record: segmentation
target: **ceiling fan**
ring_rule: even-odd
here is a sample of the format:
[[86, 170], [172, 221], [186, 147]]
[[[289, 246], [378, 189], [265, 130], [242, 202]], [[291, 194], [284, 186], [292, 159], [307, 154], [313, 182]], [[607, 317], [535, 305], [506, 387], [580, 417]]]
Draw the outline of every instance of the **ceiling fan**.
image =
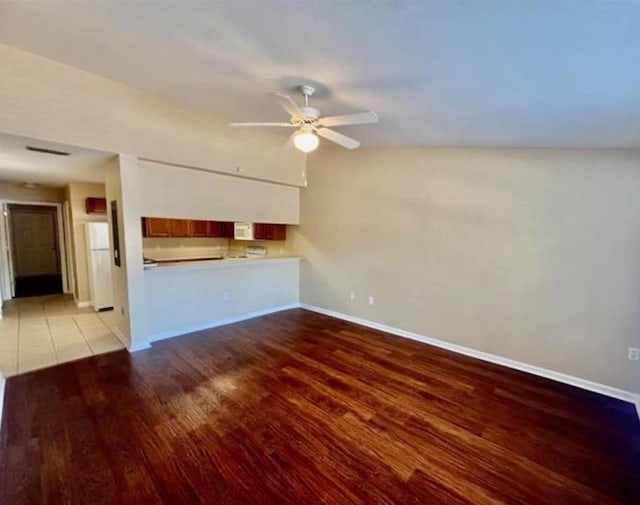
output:
[[236, 127], [275, 127], [296, 128], [295, 132], [291, 135], [288, 144], [292, 143], [300, 151], [307, 153], [316, 149], [319, 144], [319, 136], [338, 144], [348, 149], [354, 149], [360, 146], [360, 142], [329, 128], [330, 127], [359, 124], [378, 123], [378, 117], [376, 113], [371, 111], [334, 116], [321, 117], [319, 110], [309, 106], [309, 97], [315, 93], [315, 87], [308, 85], [302, 85], [298, 88], [304, 96], [304, 106], [298, 106], [290, 96], [278, 93], [273, 94], [278, 100], [280, 104], [290, 116], [290, 122], [234, 122], [229, 125]]

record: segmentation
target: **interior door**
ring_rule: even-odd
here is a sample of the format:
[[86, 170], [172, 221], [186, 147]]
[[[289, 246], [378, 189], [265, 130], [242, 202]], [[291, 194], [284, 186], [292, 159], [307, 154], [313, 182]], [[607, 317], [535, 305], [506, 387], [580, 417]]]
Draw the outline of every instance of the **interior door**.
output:
[[14, 274], [15, 278], [48, 275], [60, 275], [60, 270], [58, 251], [56, 216], [55, 209], [50, 207], [11, 205], [10, 210], [14, 267]]

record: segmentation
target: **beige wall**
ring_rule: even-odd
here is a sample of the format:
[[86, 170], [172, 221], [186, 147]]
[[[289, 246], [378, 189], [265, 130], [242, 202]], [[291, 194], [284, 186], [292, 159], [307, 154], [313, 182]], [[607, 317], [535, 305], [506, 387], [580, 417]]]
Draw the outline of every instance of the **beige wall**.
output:
[[0, 199], [10, 201], [41, 202], [54, 202], [59, 203], [64, 201], [65, 197], [65, 193], [64, 188], [51, 187], [47, 186], [37, 186], [34, 188], [27, 188], [19, 184], [11, 182], [0, 181]]
[[67, 198], [70, 203], [71, 231], [72, 267], [74, 272], [75, 284], [73, 288], [74, 297], [77, 302], [90, 302], [90, 294], [86, 248], [85, 225], [89, 222], [107, 222], [106, 214], [86, 214], [86, 199], [90, 197], [105, 198], [105, 185], [94, 183], [70, 183], [65, 190]]
[[222, 221], [241, 221], [295, 224], [299, 222], [299, 188], [211, 173], [204, 171], [181, 168], [159, 163], [138, 161], [139, 176], [145, 188], [139, 194], [141, 210], [144, 216], [198, 219], [214, 219]]
[[295, 185], [304, 185], [305, 156], [298, 151], [282, 149], [287, 138], [255, 129], [234, 129], [200, 109], [185, 106], [178, 103], [66, 65], [0, 44], [0, 109], [3, 113], [0, 128], [5, 133], [58, 142], [167, 162]]
[[[295, 238], [296, 248], [306, 256], [301, 276], [301, 301], [545, 368], [640, 393], [640, 364], [627, 360], [627, 347], [640, 345], [640, 152], [628, 151], [387, 149], [354, 151], [324, 150], [310, 158], [309, 187], [301, 192], [301, 225]], [[375, 306], [368, 306], [366, 296], [375, 296]], [[349, 291], [356, 291], [356, 301], [349, 301]]]

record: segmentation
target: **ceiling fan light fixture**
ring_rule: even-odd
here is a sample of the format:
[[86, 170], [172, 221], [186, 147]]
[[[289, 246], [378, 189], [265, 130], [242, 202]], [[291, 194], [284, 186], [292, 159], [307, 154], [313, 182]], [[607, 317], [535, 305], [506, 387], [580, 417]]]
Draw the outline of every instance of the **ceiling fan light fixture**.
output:
[[319, 143], [319, 137], [312, 132], [308, 131], [301, 131], [296, 133], [293, 139], [294, 146], [299, 150], [305, 153], [313, 152], [318, 147]]
[[310, 153], [319, 147], [319, 137], [339, 145], [347, 149], [354, 149], [360, 146], [360, 142], [330, 128], [337, 126], [378, 123], [378, 115], [373, 111], [367, 111], [344, 114], [333, 116], [322, 116], [319, 110], [309, 105], [309, 98], [316, 91], [313, 86], [303, 85], [298, 88], [304, 96], [304, 105], [300, 106], [289, 96], [281, 93], [273, 93], [282, 107], [290, 116], [289, 122], [232, 122], [229, 126], [238, 127], [267, 127], [290, 128], [296, 129], [285, 145], [289, 147], [293, 145], [297, 149], [305, 153]]

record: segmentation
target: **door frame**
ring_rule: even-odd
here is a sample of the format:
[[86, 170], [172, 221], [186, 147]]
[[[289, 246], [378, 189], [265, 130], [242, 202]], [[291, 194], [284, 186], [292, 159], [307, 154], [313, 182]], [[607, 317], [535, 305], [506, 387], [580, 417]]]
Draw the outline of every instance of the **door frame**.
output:
[[69, 293], [69, 286], [68, 271], [69, 267], [68, 258], [68, 245], [64, 231], [66, 225], [61, 202], [48, 202], [5, 200], [0, 200], [2, 212], [2, 219], [0, 219], [0, 275], [1, 279], [0, 286], [3, 301], [13, 299], [15, 294], [14, 290], [15, 286], [13, 275], [14, 271], [11, 235], [9, 228], [9, 222], [8, 207], [10, 204], [15, 205], [56, 207], [56, 221], [58, 249], [60, 261], [60, 268], [62, 280], [63, 293]]

